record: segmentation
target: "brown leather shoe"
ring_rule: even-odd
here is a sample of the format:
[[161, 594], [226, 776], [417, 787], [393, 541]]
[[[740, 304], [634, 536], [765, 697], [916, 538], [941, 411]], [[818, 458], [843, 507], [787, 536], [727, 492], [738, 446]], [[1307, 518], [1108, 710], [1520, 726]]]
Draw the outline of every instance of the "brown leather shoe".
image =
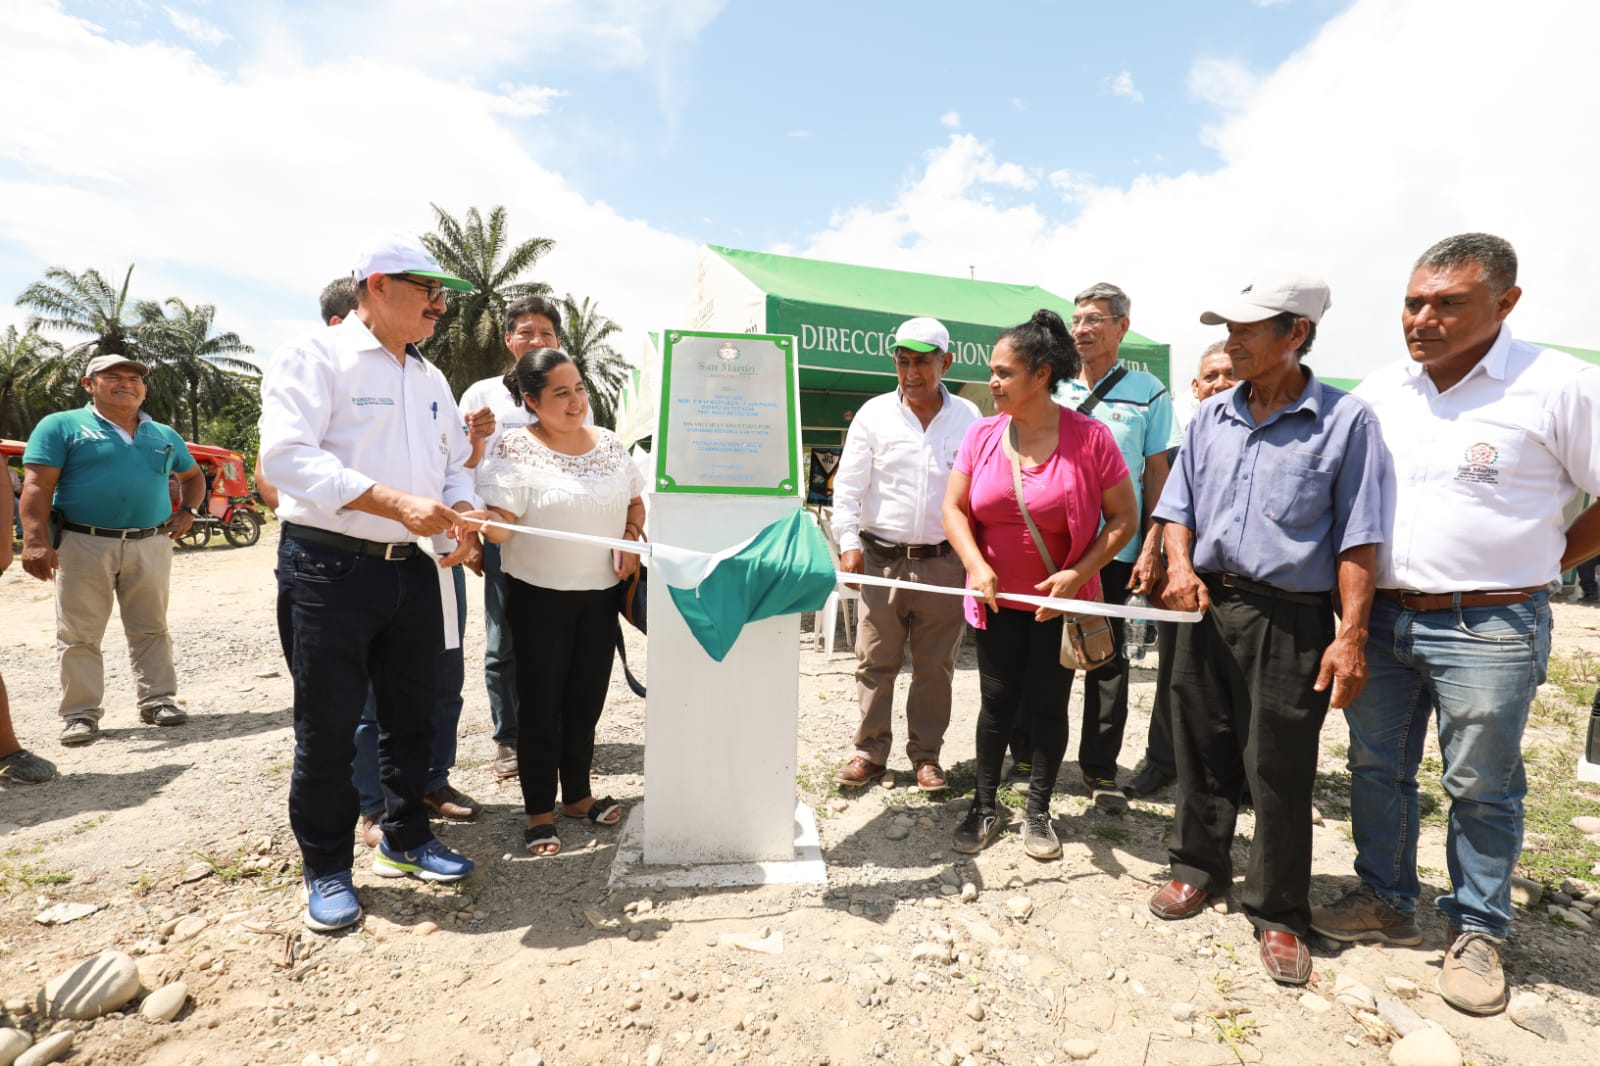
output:
[[1277, 982], [1288, 985], [1304, 985], [1308, 981], [1312, 967], [1310, 954], [1301, 938], [1292, 933], [1279, 930], [1262, 930], [1259, 935], [1261, 960], [1268, 974]]
[[370, 848], [375, 848], [382, 840], [382, 831], [378, 819], [363, 815], [359, 818], [357, 830], [357, 839]]
[[1170, 880], [1150, 899], [1149, 908], [1154, 915], [1164, 920], [1180, 920], [1190, 918], [1202, 910], [1208, 897], [1204, 890], [1177, 880]]
[[451, 820], [463, 821], [472, 819], [481, 812], [482, 806], [468, 796], [448, 784], [438, 789], [424, 794], [424, 802], [435, 815]]
[[502, 780], [519, 777], [518, 752], [516, 746], [497, 745], [497, 751], [492, 763], [493, 771], [498, 779]]
[[915, 767], [917, 785], [920, 790], [927, 792], [941, 791], [947, 788], [947, 781], [944, 772], [936, 760], [928, 759], [917, 763]]
[[872, 762], [858, 755], [851, 758], [836, 774], [834, 779], [837, 784], [847, 787], [859, 787], [864, 786], [882, 777], [886, 771], [886, 765]]

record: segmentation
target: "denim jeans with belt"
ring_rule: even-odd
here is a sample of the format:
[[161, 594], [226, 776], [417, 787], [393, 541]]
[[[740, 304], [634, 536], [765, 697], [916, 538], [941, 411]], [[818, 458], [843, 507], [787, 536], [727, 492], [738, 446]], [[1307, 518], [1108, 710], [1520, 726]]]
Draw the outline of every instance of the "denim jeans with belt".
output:
[[1435, 902], [1453, 927], [1505, 939], [1511, 930], [1510, 882], [1523, 843], [1523, 798], [1527, 790], [1520, 744], [1536, 689], [1544, 682], [1552, 629], [1548, 593], [1542, 590], [1520, 604], [1414, 611], [1381, 596], [1374, 603], [1366, 652], [1369, 676], [1362, 694], [1346, 711], [1350, 729], [1351, 815], [1358, 876], [1392, 906], [1406, 915], [1414, 913], [1420, 889], [1416, 866], [1420, 811], [1417, 777], [1431, 717], [1437, 717], [1445, 789], [1449, 797], [1447, 860], [1453, 890]]

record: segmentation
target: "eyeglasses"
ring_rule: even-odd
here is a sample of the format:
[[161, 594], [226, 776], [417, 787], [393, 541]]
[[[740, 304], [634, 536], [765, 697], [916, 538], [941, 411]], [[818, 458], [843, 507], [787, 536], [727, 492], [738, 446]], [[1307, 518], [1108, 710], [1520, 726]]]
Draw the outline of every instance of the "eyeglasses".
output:
[[1109, 316], [1096, 313], [1073, 316], [1070, 322], [1071, 328], [1086, 327], [1092, 329], [1097, 328], [1106, 322], [1114, 322], [1119, 316]]
[[442, 283], [427, 281], [404, 274], [391, 274], [387, 277], [410, 284], [424, 290], [429, 302], [434, 302], [441, 299], [445, 291], [445, 287]]

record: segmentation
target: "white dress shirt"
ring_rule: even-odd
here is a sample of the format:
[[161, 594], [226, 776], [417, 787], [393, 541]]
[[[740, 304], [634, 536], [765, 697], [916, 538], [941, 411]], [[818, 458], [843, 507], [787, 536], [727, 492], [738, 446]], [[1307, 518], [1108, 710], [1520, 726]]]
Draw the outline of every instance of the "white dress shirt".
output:
[[932, 545], [945, 541], [940, 512], [950, 474], [967, 429], [981, 417], [977, 407], [968, 400], [952, 394], [940, 384], [944, 405], [925, 429], [917, 415], [902, 400], [899, 390], [874, 397], [861, 405], [851, 423], [833, 485], [833, 527], [840, 551], [859, 550], [862, 529], [880, 538], [902, 544]]
[[404, 367], [383, 347], [355, 314], [340, 323], [278, 348], [267, 367], [261, 388], [260, 447], [263, 473], [281, 492], [280, 519], [368, 540], [389, 543], [422, 540], [393, 519], [345, 509], [346, 505], [376, 484], [450, 505], [475, 502], [472, 471], [464, 467], [471, 451], [451, 390], [442, 373], [409, 345]]
[[[524, 404], [514, 400], [501, 377], [490, 377], [475, 382], [465, 390], [460, 400], [459, 409], [464, 423], [469, 413], [488, 406], [496, 419], [496, 428], [492, 435], [486, 439], [484, 448], [477, 471], [481, 471], [484, 463], [495, 451], [506, 430], [523, 428], [540, 421]], [[587, 408], [584, 425], [595, 425], [592, 405]]]
[[1516, 341], [1505, 325], [1485, 357], [1459, 382], [1441, 394], [1421, 365], [1408, 359], [1374, 372], [1354, 392], [1371, 406], [1379, 421], [1392, 474], [1385, 487], [1383, 509], [1386, 538], [1378, 553], [1378, 587], [1434, 593], [1531, 588], [1557, 579], [1565, 541], [1562, 509], [1577, 489], [1600, 495], [1600, 369], [1560, 352]]

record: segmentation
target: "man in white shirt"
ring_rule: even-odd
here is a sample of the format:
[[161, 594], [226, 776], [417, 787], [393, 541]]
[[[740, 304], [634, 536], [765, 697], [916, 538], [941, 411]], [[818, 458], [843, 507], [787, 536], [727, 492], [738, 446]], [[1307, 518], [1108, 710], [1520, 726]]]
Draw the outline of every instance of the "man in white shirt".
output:
[[1438, 985], [1445, 1002], [1470, 1014], [1491, 1014], [1504, 1008], [1508, 992], [1498, 950], [1511, 931], [1510, 882], [1522, 848], [1525, 781], [1520, 745], [1534, 694], [1545, 678], [1551, 627], [1548, 586], [1563, 570], [1600, 552], [1600, 507], [1592, 506], [1564, 533], [1562, 509], [1577, 489], [1600, 494], [1600, 370], [1559, 352], [1516, 341], [1504, 321], [1519, 301], [1516, 253], [1502, 238], [1474, 232], [1441, 240], [1416, 261], [1401, 319], [1411, 359], [1376, 371], [1356, 390], [1378, 417], [1393, 477], [1387, 483], [1375, 602], [1365, 651], [1370, 677], [1349, 709], [1352, 830], [1360, 885], [1331, 906], [1314, 910], [1312, 928], [1331, 939], [1417, 945], [1422, 939], [1415, 919], [1419, 817], [1417, 774], [1430, 721], [1437, 718], [1445, 789], [1450, 798], [1446, 854], [1453, 891], [1435, 900], [1451, 930]]
[[[510, 628], [506, 621], [507, 582], [501, 566], [501, 546], [485, 540], [483, 547], [485, 642], [484, 672], [496, 748], [493, 769], [501, 780], [518, 777], [517, 741], [518, 731], [516, 668]], [[485, 457], [494, 455], [504, 433], [520, 431], [538, 419], [522, 404], [513, 399], [501, 376], [478, 380], [463, 392], [460, 407], [463, 418], [487, 406], [495, 418], [495, 431], [479, 446], [476, 440], [467, 466], [477, 469]], [[557, 303], [541, 295], [519, 299], [507, 307], [504, 340], [511, 357], [510, 367], [531, 349], [560, 347], [561, 317]]]
[[[915, 318], [901, 324], [894, 337], [892, 355], [900, 388], [864, 402], [852, 421], [834, 481], [834, 527], [844, 571], [953, 587], [963, 586], [966, 572], [942, 533], [941, 508], [949, 475], [967, 428], [980, 417], [974, 404], [947, 391], [940, 379], [952, 364], [947, 328], [932, 318]], [[919, 789], [936, 792], [948, 784], [938, 758], [950, 716], [954, 667], [963, 631], [962, 600], [954, 596], [866, 585], [861, 588], [856, 675], [862, 720], [854, 737], [855, 755], [835, 774], [838, 785], [858, 788], [884, 776], [892, 740], [893, 691], [908, 640], [912, 663], [912, 680], [906, 704], [907, 748]]]
[[[359, 802], [351, 778], [355, 731], [369, 683], [376, 696], [384, 817], [373, 873], [452, 882], [468, 875], [475, 865], [433, 839], [423, 795], [432, 738], [432, 713], [439, 653], [445, 642], [440, 568], [477, 559], [477, 535], [457, 515], [475, 504], [467, 438], [460, 430], [454, 399], [444, 376], [421, 356], [411, 341], [429, 336], [444, 308], [443, 289], [470, 291], [470, 284], [445, 274], [414, 237], [395, 234], [375, 240], [357, 260], [358, 305], [355, 316], [277, 350], [263, 378], [260, 430], [263, 471], [282, 492], [280, 567], [288, 579], [294, 643], [292, 661], [296, 745], [289, 800], [290, 820], [302, 853], [308, 902], [305, 924], [316, 932], [344, 928], [362, 917], [351, 879], [352, 837]], [[417, 542], [448, 533], [459, 545], [437, 562]]]

